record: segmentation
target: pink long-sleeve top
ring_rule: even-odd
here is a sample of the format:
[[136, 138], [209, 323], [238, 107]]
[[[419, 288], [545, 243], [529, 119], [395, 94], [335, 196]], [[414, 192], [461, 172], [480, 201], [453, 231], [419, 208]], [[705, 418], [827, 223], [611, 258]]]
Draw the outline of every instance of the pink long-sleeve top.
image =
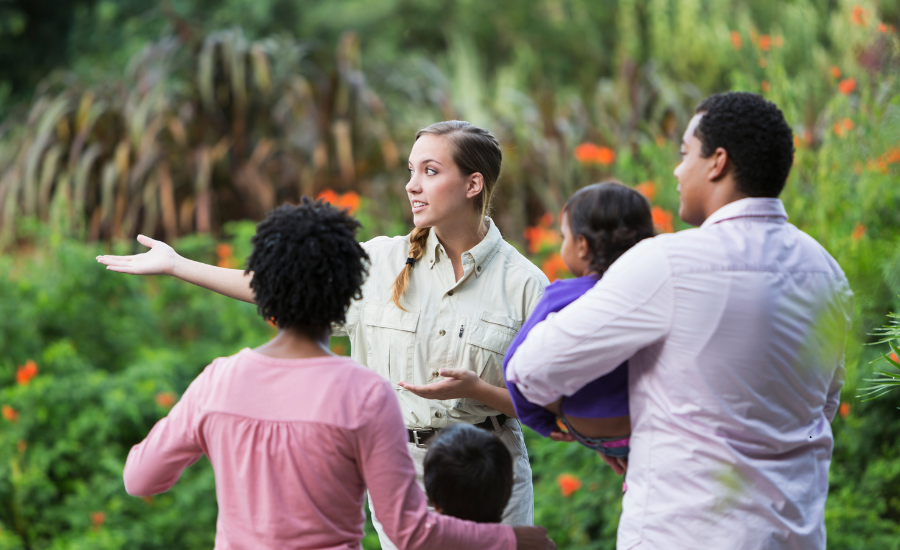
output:
[[349, 358], [276, 359], [245, 349], [235, 356], [217, 359], [198, 376], [166, 418], [158, 421], [145, 440], [131, 449], [123, 472], [127, 492], [140, 497], [170, 490], [185, 469], [205, 454], [214, 467], [219, 510], [215, 550], [256, 549], [360, 549], [365, 518], [363, 506], [367, 487], [376, 512], [389, 537], [401, 548], [472, 548], [513, 550], [517, 543], [511, 526], [473, 523], [428, 511], [424, 495], [416, 482], [414, 464], [407, 450], [405, 428], [395, 391], [387, 381]]

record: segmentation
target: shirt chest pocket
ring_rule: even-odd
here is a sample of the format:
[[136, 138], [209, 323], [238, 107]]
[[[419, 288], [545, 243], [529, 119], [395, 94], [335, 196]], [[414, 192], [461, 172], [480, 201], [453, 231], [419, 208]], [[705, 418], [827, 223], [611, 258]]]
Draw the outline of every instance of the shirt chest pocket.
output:
[[483, 312], [478, 320], [471, 323], [467, 330], [468, 334], [466, 341], [465, 352], [469, 367], [476, 372], [481, 379], [495, 386], [505, 387], [502, 365], [504, 355], [510, 343], [517, 333], [523, 321], [514, 319], [506, 315], [489, 312]]
[[394, 383], [413, 380], [413, 354], [419, 313], [401, 310], [392, 304], [366, 304], [363, 322], [366, 339], [368, 367], [377, 372]]

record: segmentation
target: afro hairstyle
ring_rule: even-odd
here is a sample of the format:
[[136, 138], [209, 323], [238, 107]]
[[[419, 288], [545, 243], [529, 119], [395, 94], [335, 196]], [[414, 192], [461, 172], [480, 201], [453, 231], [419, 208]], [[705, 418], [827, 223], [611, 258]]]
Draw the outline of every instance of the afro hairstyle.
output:
[[746, 92], [730, 92], [711, 96], [699, 104], [696, 114], [703, 114], [695, 133], [696, 137], [702, 142], [701, 156], [708, 158], [720, 147], [726, 150], [733, 166], [734, 177], [738, 190], [752, 197], [762, 197], [777, 198], [783, 189], [791, 169], [794, 153], [793, 134], [782, 112], [776, 105], [757, 94]]
[[299, 205], [284, 205], [275, 209], [257, 226], [255, 235], [252, 239], [253, 250], [247, 261], [246, 273], [254, 273], [250, 285], [254, 293], [258, 312], [264, 319], [273, 321], [281, 329], [295, 329], [311, 335], [319, 334], [335, 323], [344, 323], [351, 300], [361, 298], [361, 288], [368, 269], [368, 256], [356, 238], [356, 232], [361, 224], [347, 213], [321, 201], [314, 201], [304, 195]]

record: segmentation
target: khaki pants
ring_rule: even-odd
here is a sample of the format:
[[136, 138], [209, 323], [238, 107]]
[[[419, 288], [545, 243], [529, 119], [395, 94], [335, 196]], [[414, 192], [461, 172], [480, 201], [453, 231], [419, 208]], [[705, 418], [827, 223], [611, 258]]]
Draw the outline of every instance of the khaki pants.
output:
[[[494, 432], [506, 445], [512, 455], [514, 472], [512, 495], [503, 515], [502, 523], [510, 525], [533, 525], [534, 517], [534, 500], [531, 470], [520, 424], [517, 420], [509, 418], [500, 429]], [[424, 491], [423, 472], [423, 464], [427, 449], [418, 447], [408, 442], [408, 448], [415, 464], [418, 484]], [[383, 550], [399, 550], [396, 546], [389, 540], [375, 514], [372, 505], [371, 498], [369, 498], [369, 507], [372, 514], [372, 520], [380, 541]]]

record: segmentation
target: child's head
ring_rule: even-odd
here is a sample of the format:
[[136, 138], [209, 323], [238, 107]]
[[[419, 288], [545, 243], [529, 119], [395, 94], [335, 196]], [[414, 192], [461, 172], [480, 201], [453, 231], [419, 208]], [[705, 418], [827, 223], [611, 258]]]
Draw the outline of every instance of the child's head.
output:
[[254, 293], [258, 311], [265, 319], [274, 321], [280, 329], [293, 329], [313, 337], [320, 337], [335, 323], [342, 323], [352, 299], [360, 296], [362, 282], [366, 274], [368, 257], [354, 236], [360, 224], [348, 214], [322, 202], [315, 202], [304, 196], [299, 206], [285, 205], [275, 209], [259, 224], [252, 240], [253, 250], [247, 261], [247, 272], [254, 273], [250, 285]]
[[568, 269], [576, 276], [592, 274], [601, 276], [617, 258], [641, 240], [655, 236], [649, 201], [638, 192], [617, 182], [605, 182], [590, 185], [581, 189], [572, 196], [565, 205], [561, 221], [562, 239], [561, 256]]
[[431, 503], [439, 513], [463, 519], [484, 523], [499, 523], [512, 492], [513, 482], [513, 467], [511, 454], [500, 439], [486, 430], [467, 424], [456, 424], [443, 430], [430, 446], [424, 461], [424, 480], [426, 492]]

